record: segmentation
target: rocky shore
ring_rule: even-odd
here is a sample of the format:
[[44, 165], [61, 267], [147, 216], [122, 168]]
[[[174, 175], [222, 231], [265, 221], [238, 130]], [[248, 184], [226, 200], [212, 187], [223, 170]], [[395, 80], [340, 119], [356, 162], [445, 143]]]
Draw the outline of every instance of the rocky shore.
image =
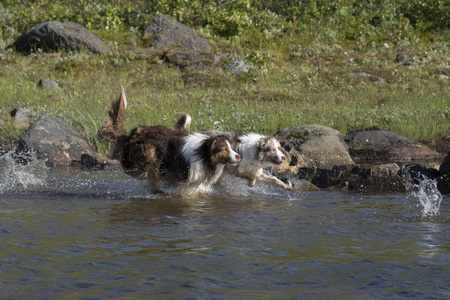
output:
[[[378, 128], [369, 128], [349, 133], [345, 137], [338, 131], [322, 125], [309, 124], [284, 128], [273, 134], [279, 140], [287, 156], [287, 162], [278, 168], [268, 171], [286, 181], [290, 181], [296, 189], [308, 190], [327, 189], [343, 189], [359, 192], [405, 192], [412, 191], [420, 180], [427, 178], [436, 180], [440, 192], [450, 194], [450, 153], [446, 156], [423, 144]], [[77, 166], [93, 170], [101, 170], [120, 167], [118, 162], [96, 152], [77, 130], [58, 117], [42, 115], [34, 122], [30, 124], [31, 120], [36, 118], [35, 113], [23, 108], [17, 108], [11, 112], [16, 127], [26, 129], [15, 148], [5, 145], [0, 147], [0, 155], [12, 155], [17, 163], [26, 164], [31, 157], [28, 152], [33, 151], [37, 159], [45, 160], [48, 166], [65, 165]], [[161, 60], [186, 70], [193, 74], [200, 69], [218, 63], [222, 57], [211, 52], [212, 49], [207, 40], [191, 29], [160, 14], [144, 31], [147, 36], [152, 50], [136, 50], [135, 53]], [[14, 48], [27, 54], [37, 51], [77, 51], [81, 49], [97, 53], [109, 52], [108, 47], [95, 35], [82, 26], [69, 22], [50, 21], [28, 29], [16, 42]], [[227, 71], [234, 73], [247, 72], [254, 67], [236, 59], [226, 67]], [[42, 88], [48, 88], [60, 92], [64, 92], [59, 83], [48, 79], [42, 79], [38, 85]]]
[[[397, 192], [401, 193], [413, 191], [421, 179], [436, 179], [440, 192], [446, 194], [450, 193], [450, 152], [446, 157], [427, 146], [390, 132], [373, 128], [352, 133], [345, 136], [333, 129], [322, 125], [302, 125], [281, 129], [273, 135], [279, 139], [287, 158], [286, 164], [268, 171], [285, 181], [290, 181], [297, 190], [339, 189], [360, 192], [382, 193], [387, 192]], [[120, 167], [119, 163], [97, 152], [82, 136], [78, 130], [59, 118], [47, 115], [42, 115], [26, 129], [15, 148], [3, 147], [2, 155], [11, 155], [16, 163], [27, 164], [32, 157], [44, 160], [49, 167], [62, 165], [79, 167], [90, 170], [103, 170]], [[31, 150], [35, 155], [30, 155]]]

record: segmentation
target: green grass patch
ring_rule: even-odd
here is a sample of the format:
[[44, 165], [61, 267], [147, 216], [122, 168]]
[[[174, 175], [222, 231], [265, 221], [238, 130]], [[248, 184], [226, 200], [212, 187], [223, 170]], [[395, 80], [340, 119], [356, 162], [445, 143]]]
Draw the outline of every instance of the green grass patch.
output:
[[[429, 142], [432, 147], [436, 138], [450, 136], [450, 48], [447, 11], [440, 1], [427, 1], [435, 10], [421, 8], [409, 1], [365, 3], [319, 1], [314, 3], [282, 1], [233, 1], [227, 3], [206, 1], [159, 1], [155, 7], [144, 1], [56, 1], [32, 1], [28, 7], [19, 0], [9, 0], [0, 5], [0, 136], [15, 141], [24, 130], [15, 128], [9, 113], [15, 108], [29, 108], [37, 113], [58, 116], [79, 129], [89, 142], [102, 153], [107, 149], [96, 138], [97, 129], [104, 124], [110, 102], [118, 97], [120, 82], [125, 86], [129, 105], [124, 126], [129, 129], [138, 124], [172, 126], [180, 113], [190, 113], [193, 118], [192, 129], [196, 131], [212, 129], [250, 131], [271, 134], [284, 127], [306, 124], [320, 124], [334, 128], [345, 134], [351, 130], [374, 126], [393, 131], [414, 140]], [[125, 53], [118, 50], [144, 49], [149, 40], [141, 35], [142, 28], [160, 11], [196, 29], [210, 40], [216, 52], [229, 54], [225, 61], [201, 72], [189, 72], [163, 62], [153, 55]], [[96, 55], [85, 53], [39, 53], [28, 56], [19, 55], [7, 48], [23, 30], [50, 19], [76, 21], [96, 32], [113, 50], [110, 54]], [[244, 75], [232, 75], [225, 70], [227, 62], [240, 57], [255, 65], [255, 69]], [[64, 89], [60, 92], [42, 90], [36, 86], [41, 77], [57, 80]], [[409, 57], [409, 66], [404, 66], [398, 59], [403, 56]]]

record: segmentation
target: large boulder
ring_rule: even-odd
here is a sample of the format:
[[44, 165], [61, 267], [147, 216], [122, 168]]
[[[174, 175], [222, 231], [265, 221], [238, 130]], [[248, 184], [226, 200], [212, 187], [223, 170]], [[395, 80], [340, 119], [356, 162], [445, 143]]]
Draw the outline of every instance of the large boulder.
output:
[[40, 49], [45, 52], [57, 52], [62, 50], [69, 51], [75, 51], [86, 50], [95, 53], [102, 53], [110, 50], [108, 46], [96, 35], [81, 25], [71, 22], [48, 21], [35, 26], [26, 31], [18, 38], [14, 44], [17, 51], [29, 54]]
[[207, 39], [202, 37], [194, 30], [164, 15], [158, 15], [144, 30], [144, 36], [152, 37], [149, 43], [149, 46], [157, 50], [164, 50], [173, 48], [177, 48], [185, 50], [208, 52], [212, 51], [213, 47], [209, 43]]
[[375, 130], [365, 130], [351, 133], [345, 136], [345, 140], [349, 147], [349, 151], [351, 156], [354, 160], [391, 162], [396, 161], [401, 162], [415, 160], [440, 160], [444, 157], [436, 151], [421, 143], [413, 141], [389, 131]]
[[347, 145], [344, 141], [343, 135], [338, 131], [322, 125], [303, 125], [299, 126], [295, 126], [279, 130], [274, 136], [279, 140], [281, 145], [287, 153], [287, 164], [291, 172], [301, 168], [309, 168], [332, 169], [336, 166], [355, 165], [349, 154]]
[[97, 153], [92, 147], [83, 137], [79, 131], [61, 119], [56, 117], [46, 115], [42, 115], [36, 122], [32, 123], [28, 129], [24, 132], [20, 139], [20, 143], [24, 149], [34, 151], [38, 159], [46, 160], [47, 165], [71, 165], [75, 162], [82, 164], [86, 159], [86, 154], [102, 164], [110, 163], [111, 164], [117, 164], [104, 156]]

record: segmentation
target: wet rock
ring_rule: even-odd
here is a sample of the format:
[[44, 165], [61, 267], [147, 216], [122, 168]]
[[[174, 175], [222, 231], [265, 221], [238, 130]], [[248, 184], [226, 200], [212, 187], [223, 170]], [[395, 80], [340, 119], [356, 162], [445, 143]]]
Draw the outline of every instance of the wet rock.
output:
[[302, 125], [300, 126], [295, 126], [279, 130], [275, 135], [287, 154], [287, 164], [283, 164], [283, 169], [279, 171], [285, 171], [288, 169], [295, 173], [300, 168], [309, 168], [332, 169], [337, 166], [355, 165], [349, 154], [347, 145], [344, 141], [343, 135], [338, 131], [328, 127], [320, 125]]
[[41, 50], [45, 52], [74, 51], [86, 50], [95, 53], [102, 53], [110, 50], [108, 46], [96, 35], [81, 25], [71, 22], [51, 21], [39, 24], [27, 30], [18, 38], [14, 44], [15, 47], [18, 52], [23, 52], [27, 54]]
[[26, 165], [33, 160], [33, 156], [29, 153], [29, 149], [24, 141], [20, 140], [17, 145], [17, 146], [14, 151], [11, 152], [11, 156], [16, 164]]
[[443, 155], [421, 143], [413, 141], [389, 131], [375, 130], [367, 130], [350, 133], [345, 137], [345, 141], [348, 145], [351, 157], [356, 161], [368, 161], [372, 162], [383, 161], [393, 161], [402, 162], [414, 160], [439, 160], [443, 158]]
[[428, 179], [435, 179], [440, 175], [438, 170], [434, 168], [428, 168], [422, 165], [418, 164], [406, 164], [402, 166], [401, 170], [397, 173], [408, 181], [416, 185], [418, 185], [421, 180]]
[[144, 36], [152, 37], [149, 43], [149, 47], [159, 50], [173, 49], [177, 48], [185, 50], [208, 52], [212, 51], [213, 47], [209, 43], [207, 39], [202, 37], [194, 30], [164, 15], [158, 15], [144, 30]]
[[97, 170], [105, 170], [107, 165], [106, 161], [100, 161], [97, 159], [88, 154], [82, 154], [80, 160], [75, 160], [71, 163], [74, 165], [78, 165], [83, 169], [92, 170], [96, 171]]
[[437, 177], [436, 179], [437, 183], [437, 187], [441, 194], [450, 194], [450, 174], [445, 174], [445, 175]]
[[239, 59], [231, 62], [227, 65], [226, 70], [231, 73], [236, 74], [247, 73], [252, 69], [254, 69], [254, 65], [246, 62], [241, 59]]
[[445, 157], [443, 162], [439, 168], [439, 171], [441, 175], [445, 175], [450, 174], [450, 153], [447, 153], [449, 154]]
[[[327, 189], [345, 189], [358, 192], [404, 192], [413, 190], [413, 185], [404, 178], [397, 174], [400, 168], [396, 163], [380, 165], [356, 165], [336, 166], [332, 169], [310, 168], [299, 168], [296, 178], [307, 180], [317, 187]], [[284, 176], [282, 174], [278, 176]]]
[[36, 113], [28, 109], [24, 108], [16, 108], [10, 112], [10, 116], [14, 118], [14, 126], [17, 128], [25, 128], [29, 127], [31, 120], [35, 118], [36, 117]]
[[40, 79], [38, 83], [38, 87], [45, 89], [53, 90], [58, 91], [62, 90], [61, 89], [59, 85], [56, 81], [50, 79], [44, 78], [42, 79]]
[[382, 192], [405, 192], [412, 191], [415, 187], [407, 180], [398, 174], [399, 165], [392, 163], [391, 164], [377, 165], [358, 165], [353, 168], [350, 175], [346, 180], [347, 189], [352, 191], [377, 193]]
[[78, 162], [83, 154], [87, 154], [102, 162], [116, 164], [116, 162], [112, 161], [104, 156], [99, 154], [87, 143], [78, 130], [71, 126], [61, 119], [56, 117], [46, 115], [42, 115], [36, 122], [32, 123], [30, 127], [24, 132], [20, 139], [20, 143], [24, 143], [26, 148], [35, 152], [38, 159], [42, 159], [46, 161], [47, 165], [71, 165], [75, 159]]
[[321, 190], [319, 188], [310, 182], [304, 179], [292, 179], [289, 181], [292, 185], [292, 189], [294, 190], [301, 191], [307, 191], [309, 192]]

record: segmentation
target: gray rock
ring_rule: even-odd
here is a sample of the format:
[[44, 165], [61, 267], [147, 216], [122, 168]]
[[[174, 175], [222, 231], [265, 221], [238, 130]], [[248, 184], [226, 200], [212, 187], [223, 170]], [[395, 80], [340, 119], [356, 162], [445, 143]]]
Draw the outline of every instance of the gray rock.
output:
[[86, 154], [102, 162], [108, 163], [112, 163], [109, 159], [97, 153], [85, 140], [78, 130], [71, 126], [61, 119], [56, 117], [46, 115], [42, 115], [36, 122], [32, 123], [30, 127], [24, 132], [20, 139], [20, 143], [24, 143], [24, 148], [28, 149], [35, 152], [38, 159], [46, 160], [48, 165], [70, 165], [77, 161], [81, 161], [82, 154]]
[[36, 117], [36, 113], [28, 109], [24, 108], [17, 108], [10, 112], [11, 117], [14, 117], [14, 126], [17, 128], [27, 128], [30, 124], [31, 120]]
[[294, 190], [301, 191], [306, 191], [311, 192], [320, 190], [319, 189], [319, 188], [310, 182], [304, 179], [301, 179], [293, 178], [289, 181], [292, 185], [292, 189]]
[[231, 73], [236, 74], [247, 73], [250, 71], [248, 70], [254, 69], [254, 68], [253, 64], [249, 63], [246, 62], [241, 59], [239, 59], [231, 62], [227, 65], [226, 70]]
[[110, 50], [108, 46], [96, 35], [81, 25], [71, 22], [48, 21], [35, 26], [26, 31], [18, 38], [14, 44], [17, 51], [29, 54], [36, 51], [41, 50], [45, 52], [74, 51], [86, 50], [95, 53], [102, 53]]
[[400, 162], [415, 160], [430, 160], [437, 159], [439, 160], [443, 158], [443, 155], [421, 143], [413, 141], [389, 131], [375, 130], [368, 130], [351, 133], [345, 136], [345, 140], [349, 147], [350, 154], [354, 160], [363, 161]]
[[207, 39], [202, 37], [194, 30], [164, 15], [158, 15], [144, 30], [144, 35], [152, 37], [149, 43], [149, 46], [157, 50], [165, 50], [175, 48], [179, 48], [185, 50], [208, 52], [212, 51], [213, 47], [209, 43]]
[[38, 82], [38, 87], [40, 87], [44, 89], [48, 89], [58, 91], [62, 90], [61, 89], [59, 85], [56, 81], [50, 79], [44, 78]]
[[351, 165], [355, 165], [349, 154], [347, 145], [342, 134], [338, 131], [322, 125], [302, 125], [300, 126], [295, 126], [279, 130], [274, 136], [280, 141], [282, 146], [287, 153], [288, 168], [292, 171], [303, 167], [312, 168], [331, 169], [336, 166]]

